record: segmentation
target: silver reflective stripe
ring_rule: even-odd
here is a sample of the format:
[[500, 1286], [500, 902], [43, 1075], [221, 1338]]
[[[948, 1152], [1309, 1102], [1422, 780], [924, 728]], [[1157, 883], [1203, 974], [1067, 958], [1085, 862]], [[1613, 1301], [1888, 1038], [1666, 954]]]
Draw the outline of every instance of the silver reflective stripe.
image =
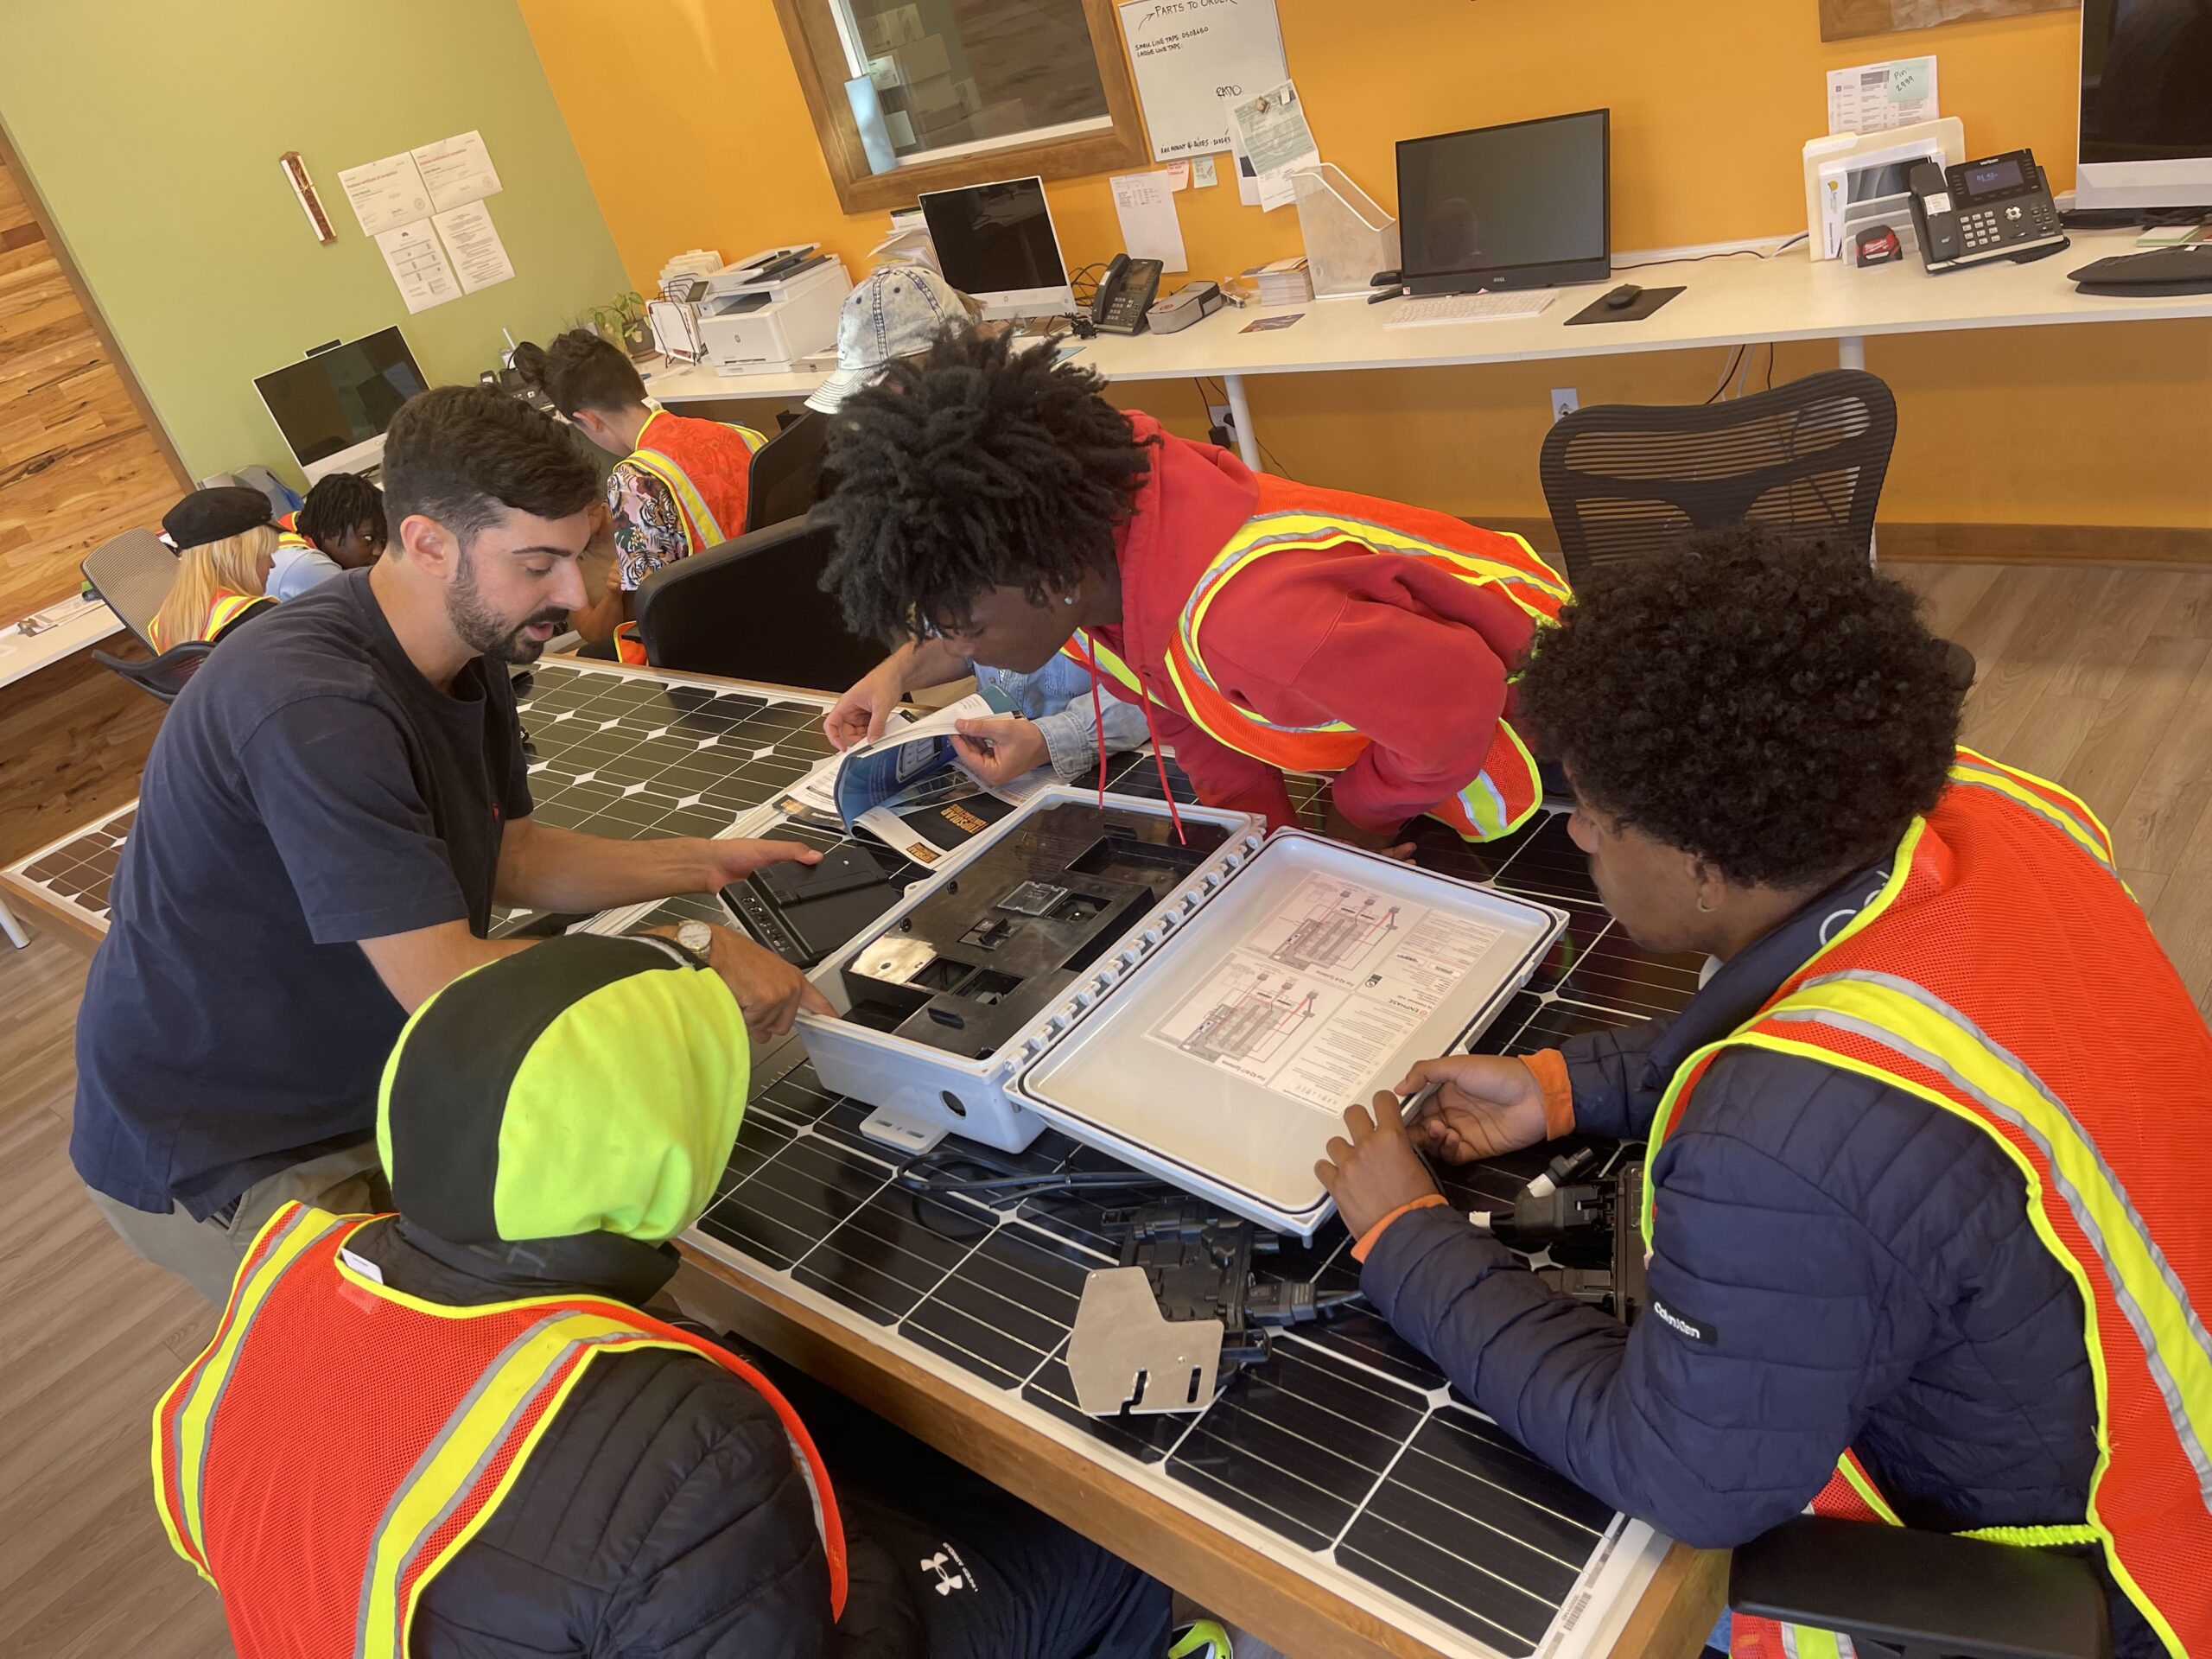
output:
[[[2113, 1264], [2107, 1242], [2091, 1208], [2061, 1171], [2049, 1141], [2031, 1118], [1967, 1080], [1940, 1055], [1931, 1054], [1887, 1029], [1833, 1010], [1789, 1008], [1774, 1009], [1767, 1018], [1778, 1021], [1821, 1024], [1854, 1033], [1915, 1060], [2027, 1135], [2041, 1149], [2049, 1175], [2103, 1262], [2115, 1298], [2134, 1330], [2168, 1409], [2174, 1428], [2198, 1476], [2201, 1497], [2212, 1510], [2212, 1465], [2183, 1402], [2180, 1389], [2160, 1351], [2144, 1313]], [[1967, 1017], [1911, 980], [1875, 971], [1849, 971], [1815, 977], [1799, 988], [1802, 992], [1842, 981], [1875, 984], [1918, 1002], [1968, 1036], [2022, 1079], [2066, 1122], [2088, 1152], [2183, 1313], [2192, 1341], [2212, 1357], [2212, 1342], [2189, 1297], [2099, 1147], [2072, 1112], [2026, 1065], [1992, 1039]]]
[[[246, 1337], [269, 1294], [265, 1292], [251, 1313], [245, 1315], [229, 1363], [223, 1369], [200, 1433], [193, 1491], [196, 1497], [190, 1514], [185, 1517], [198, 1535], [194, 1540], [205, 1562], [207, 1552], [205, 1532], [207, 1461], [213, 1440], [215, 1416], [235, 1374]], [[303, 1224], [308, 1214], [320, 1213], [303, 1205], [293, 1217], [268, 1237], [261, 1270], [264, 1271], [281, 1244]], [[324, 1216], [324, 1223], [314, 1236], [320, 1239], [340, 1224], [338, 1218]], [[176, 1418], [180, 1427], [199, 1390], [196, 1385], [193, 1395], [181, 1403]], [[182, 1489], [179, 1489], [180, 1509], [182, 1505]], [[311, 1247], [314, 1238], [302, 1249]]]
[[567, 1309], [537, 1320], [515, 1337], [486, 1368], [394, 1489], [370, 1537], [370, 1548], [357, 1603], [356, 1656], [365, 1654], [365, 1629], [372, 1585], [376, 1578], [377, 1543], [391, 1521], [395, 1510], [501, 1370], [524, 1344], [570, 1314]]
[[[2053, 824], [2071, 842], [2092, 856], [2108, 871], [2115, 871], [2113, 859], [2103, 850], [2103, 842], [2092, 825], [2040, 798], [2024, 802], [2017, 795], [1983, 779], [1960, 776], [1955, 769], [1950, 780], [1954, 786], [1985, 790], [2009, 804], [2029, 810]], [[1994, 766], [1961, 763], [1975, 770], [1995, 771]], [[2032, 795], [2034, 791], [2015, 779], [2022, 792]]]

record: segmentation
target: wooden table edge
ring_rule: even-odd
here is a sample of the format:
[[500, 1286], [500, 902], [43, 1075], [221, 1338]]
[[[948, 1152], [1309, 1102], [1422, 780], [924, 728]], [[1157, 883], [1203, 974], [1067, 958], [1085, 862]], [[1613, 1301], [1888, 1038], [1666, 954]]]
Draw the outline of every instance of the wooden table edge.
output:
[[27, 914], [65, 942], [88, 953], [97, 949], [105, 936], [105, 930], [91, 924], [79, 910], [56, 900], [42, 888], [4, 871], [0, 871], [0, 893], [20, 917]]
[[[1296, 1659], [1444, 1659], [1440, 1650], [1262, 1552], [1205, 1523], [1134, 1482], [1088, 1459], [1008, 1414], [990, 1410], [972, 1395], [723, 1260], [685, 1243], [673, 1294], [688, 1311], [796, 1366]], [[1726, 1556], [1675, 1544], [1669, 1551], [1611, 1648], [1607, 1659], [1691, 1659], [1717, 1618]]]

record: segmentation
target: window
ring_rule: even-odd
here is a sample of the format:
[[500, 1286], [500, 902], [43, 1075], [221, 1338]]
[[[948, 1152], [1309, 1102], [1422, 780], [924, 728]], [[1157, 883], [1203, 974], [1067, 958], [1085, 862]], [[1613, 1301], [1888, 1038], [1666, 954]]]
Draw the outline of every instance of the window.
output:
[[911, 203], [918, 193], [1032, 174], [1055, 178], [1142, 165], [1147, 155], [1111, 0], [775, 0], [842, 205], [848, 213]]

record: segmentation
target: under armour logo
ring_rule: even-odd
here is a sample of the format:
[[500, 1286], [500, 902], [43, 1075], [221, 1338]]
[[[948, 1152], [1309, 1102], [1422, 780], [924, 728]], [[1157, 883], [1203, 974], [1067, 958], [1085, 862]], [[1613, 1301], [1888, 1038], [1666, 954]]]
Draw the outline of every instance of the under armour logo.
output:
[[[950, 1596], [964, 1587], [972, 1591], [976, 1587], [971, 1577], [967, 1574], [963, 1563], [948, 1543], [936, 1554], [921, 1560], [918, 1565], [923, 1569], [934, 1573], [937, 1581], [933, 1588], [939, 1596]], [[954, 1570], [947, 1573], [947, 1564], [950, 1563]]]

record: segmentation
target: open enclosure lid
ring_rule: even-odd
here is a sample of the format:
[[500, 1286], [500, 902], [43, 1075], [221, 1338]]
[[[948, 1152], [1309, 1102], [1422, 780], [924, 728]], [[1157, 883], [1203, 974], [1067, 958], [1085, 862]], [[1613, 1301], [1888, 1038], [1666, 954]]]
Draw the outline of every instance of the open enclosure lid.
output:
[[1041, 1051], [1020, 1071], [1009, 1092], [1065, 1132], [1265, 1226], [1308, 1237], [1332, 1209], [1314, 1170], [1347, 1105], [1393, 1085], [1412, 1064], [1472, 1041], [1535, 969], [1569, 919], [1558, 910], [1291, 830], [1274, 833], [1203, 904], [1102, 988], [1063, 1009]]

